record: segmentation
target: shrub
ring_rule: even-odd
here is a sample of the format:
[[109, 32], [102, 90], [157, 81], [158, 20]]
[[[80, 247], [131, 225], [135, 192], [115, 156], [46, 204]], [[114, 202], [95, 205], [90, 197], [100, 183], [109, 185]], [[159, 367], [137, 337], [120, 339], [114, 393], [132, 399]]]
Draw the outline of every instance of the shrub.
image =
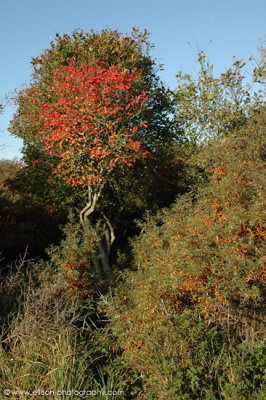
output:
[[154, 217], [147, 217], [146, 223], [142, 224], [142, 233], [133, 244], [137, 271], [127, 273], [114, 298], [110, 299], [107, 308], [113, 330], [122, 349], [122, 358], [142, 376], [144, 387], [143, 398], [174, 399], [245, 399], [250, 397], [263, 382], [263, 365], [265, 361], [265, 348], [263, 342], [262, 316], [265, 309], [263, 304], [265, 275], [263, 264], [265, 230], [263, 226], [263, 188], [264, 172], [263, 136], [265, 129], [265, 109], [252, 118], [247, 126], [223, 139], [215, 140], [201, 150], [194, 161], [205, 177], [198, 188], [187, 195], [180, 197], [171, 208]]

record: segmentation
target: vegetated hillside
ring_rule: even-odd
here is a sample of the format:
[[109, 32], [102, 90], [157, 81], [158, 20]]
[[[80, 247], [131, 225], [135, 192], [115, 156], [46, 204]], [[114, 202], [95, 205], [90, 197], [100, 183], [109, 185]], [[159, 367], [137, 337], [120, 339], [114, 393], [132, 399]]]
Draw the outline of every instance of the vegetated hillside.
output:
[[263, 383], [265, 360], [265, 348], [263, 344], [263, 328], [265, 287], [264, 246], [265, 233], [263, 216], [265, 152], [265, 108], [252, 117], [246, 127], [232, 133], [228, 137], [214, 141], [200, 151], [194, 160], [197, 170], [198, 187], [188, 195], [181, 196], [170, 209], [164, 211], [154, 218], [148, 218], [142, 226], [142, 234], [134, 241], [135, 265], [137, 270], [126, 275], [125, 282], [118, 287], [115, 297], [109, 301], [108, 310], [112, 327], [122, 352], [122, 358], [142, 376], [144, 390], [141, 398], [176, 399], [233, 399], [262, 398], [252, 396]]

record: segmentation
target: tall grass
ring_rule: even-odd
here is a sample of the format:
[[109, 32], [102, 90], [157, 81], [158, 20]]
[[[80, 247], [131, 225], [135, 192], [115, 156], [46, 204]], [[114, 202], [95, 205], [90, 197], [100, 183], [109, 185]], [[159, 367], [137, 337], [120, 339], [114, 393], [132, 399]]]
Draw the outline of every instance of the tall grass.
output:
[[[35, 277], [27, 273], [24, 259], [3, 279], [0, 287], [1, 319], [0, 344], [0, 396], [3, 396], [3, 390], [10, 390], [9, 398], [26, 399], [36, 398], [36, 391], [51, 393], [44, 398], [60, 398], [61, 400], [78, 398], [75, 393], [79, 392], [81, 398], [86, 393], [97, 393], [96, 397], [112, 399], [122, 399], [123, 382], [118, 382], [112, 369], [108, 369], [109, 356], [108, 351], [103, 352], [102, 344], [95, 337], [94, 329], [88, 317], [94, 311], [91, 302], [81, 305], [79, 300], [67, 297], [61, 283], [57, 281], [43, 284]], [[56, 395], [60, 390], [60, 395]]]

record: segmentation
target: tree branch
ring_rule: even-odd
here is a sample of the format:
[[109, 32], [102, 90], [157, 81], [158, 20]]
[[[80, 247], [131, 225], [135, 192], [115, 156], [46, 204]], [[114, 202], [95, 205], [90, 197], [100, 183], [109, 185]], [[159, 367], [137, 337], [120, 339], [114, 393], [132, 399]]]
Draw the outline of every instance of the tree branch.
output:
[[86, 206], [81, 210], [80, 215], [80, 222], [84, 229], [85, 229], [85, 225], [88, 218], [94, 211], [96, 207], [96, 204], [102, 192], [104, 186], [104, 182], [100, 182], [98, 189], [96, 192], [97, 193], [92, 194], [92, 189], [90, 185], [88, 188], [88, 203], [86, 203]]

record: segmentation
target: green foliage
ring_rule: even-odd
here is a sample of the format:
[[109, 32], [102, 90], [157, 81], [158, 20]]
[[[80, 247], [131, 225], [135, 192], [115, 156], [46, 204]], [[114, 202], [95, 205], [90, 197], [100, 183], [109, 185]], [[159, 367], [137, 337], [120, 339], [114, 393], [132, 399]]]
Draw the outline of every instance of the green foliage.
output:
[[47, 250], [48, 259], [46, 267], [40, 273], [45, 277], [49, 276], [49, 280], [52, 279], [58, 281], [63, 285], [67, 295], [71, 298], [78, 296], [80, 300], [87, 298], [94, 294], [96, 290], [100, 288], [100, 276], [96, 277], [96, 272], [93, 265], [96, 260], [96, 251], [100, 227], [92, 228], [85, 236], [82, 228], [79, 223], [74, 222], [75, 218], [71, 212], [67, 223], [63, 228], [63, 237], [59, 245], [49, 247]]
[[197, 155], [195, 162], [203, 170], [206, 177], [204, 182], [190, 194], [180, 197], [171, 209], [147, 220], [142, 226], [142, 233], [134, 243], [136, 272], [125, 274], [125, 281], [117, 290], [117, 294], [109, 303], [107, 307], [114, 333], [123, 351], [122, 358], [143, 377], [145, 398], [215, 399], [248, 398], [263, 382], [263, 368], [266, 358], [262, 340], [263, 332], [262, 324], [265, 274], [263, 267], [264, 245], [263, 211], [264, 157], [263, 152], [265, 125], [265, 110], [255, 114], [246, 127], [227, 138], [214, 141]]
[[254, 88], [256, 83], [260, 84], [264, 82], [261, 79], [265, 73], [265, 56], [257, 66], [253, 68], [253, 76], [251, 82], [247, 80], [247, 74], [245, 70], [246, 62], [242, 59], [239, 60], [235, 58], [231, 68], [224, 72], [218, 78], [214, 78], [213, 67], [208, 61], [204, 51], [199, 51], [197, 60], [199, 65], [199, 73], [194, 77], [180, 71], [177, 76], [178, 80], [178, 86], [175, 91], [176, 105], [176, 118], [184, 129], [186, 137], [193, 142], [198, 143], [204, 142], [217, 136], [223, 136], [245, 123], [251, 110], [259, 108], [263, 103], [263, 92], [259, 89], [254, 94]]

